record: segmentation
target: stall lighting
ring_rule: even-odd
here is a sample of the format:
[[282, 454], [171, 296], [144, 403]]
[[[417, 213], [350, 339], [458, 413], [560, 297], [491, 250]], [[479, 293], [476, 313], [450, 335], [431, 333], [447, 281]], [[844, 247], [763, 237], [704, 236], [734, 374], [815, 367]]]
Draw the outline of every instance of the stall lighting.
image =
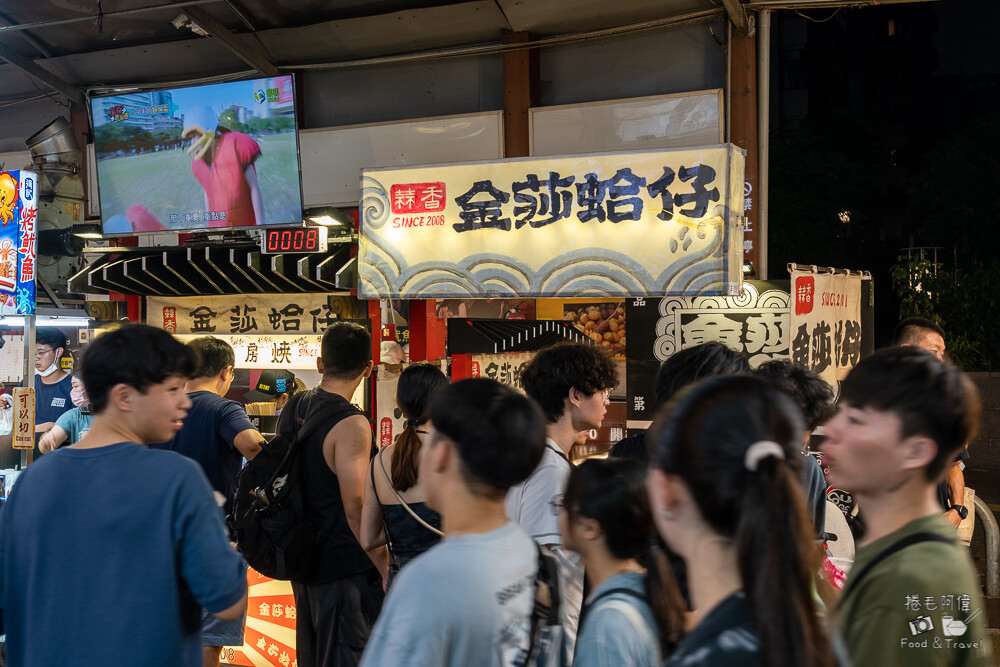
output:
[[[92, 320], [85, 317], [47, 316], [40, 316], [36, 318], [36, 326], [55, 326], [73, 328], [85, 328], [91, 326]], [[23, 327], [26, 319], [22, 316], [5, 316], [0, 318], [0, 326], [13, 327]]]
[[73, 235], [79, 238], [91, 240], [100, 240], [103, 238], [101, 234], [101, 226], [98, 224], [79, 224], [72, 227]]
[[315, 225], [331, 227], [353, 227], [353, 220], [350, 214], [336, 207], [330, 206], [321, 206], [308, 209], [303, 213], [306, 220]]
[[323, 216], [310, 217], [309, 220], [316, 224], [323, 226], [343, 226], [343, 223], [335, 219], [328, 215], [321, 215]]

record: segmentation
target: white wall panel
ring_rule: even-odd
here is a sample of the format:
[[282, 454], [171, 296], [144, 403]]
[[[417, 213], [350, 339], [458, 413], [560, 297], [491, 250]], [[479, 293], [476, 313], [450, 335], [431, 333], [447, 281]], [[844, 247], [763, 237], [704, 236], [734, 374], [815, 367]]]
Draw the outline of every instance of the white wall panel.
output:
[[532, 108], [529, 112], [531, 156], [556, 155], [661, 148], [679, 148], [723, 143], [724, 133], [721, 89], [705, 91], [585, 104]]
[[434, 118], [401, 122], [310, 130], [300, 132], [300, 148], [304, 207], [324, 205], [356, 205], [360, 198], [360, 170], [364, 168], [405, 166], [499, 159], [503, 157], [502, 111], [493, 111], [466, 115]]

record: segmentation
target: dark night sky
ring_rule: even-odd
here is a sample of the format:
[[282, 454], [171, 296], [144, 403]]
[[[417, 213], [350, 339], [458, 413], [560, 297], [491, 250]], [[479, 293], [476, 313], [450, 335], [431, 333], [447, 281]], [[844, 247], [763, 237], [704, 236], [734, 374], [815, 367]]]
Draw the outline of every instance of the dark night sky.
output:
[[[977, 261], [989, 264], [1000, 247], [1000, 158], [1000, 84], [1000, 3], [996, 0], [944, 0], [920, 3], [806, 12], [815, 22], [786, 11], [774, 17], [772, 38], [769, 275], [775, 279], [786, 275], [784, 264], [790, 261], [871, 270], [876, 284], [876, 330], [881, 343], [899, 317], [899, 306], [888, 272], [905, 246], [940, 246], [949, 266], [972, 267]], [[851, 224], [840, 224], [837, 213], [851, 210]]]

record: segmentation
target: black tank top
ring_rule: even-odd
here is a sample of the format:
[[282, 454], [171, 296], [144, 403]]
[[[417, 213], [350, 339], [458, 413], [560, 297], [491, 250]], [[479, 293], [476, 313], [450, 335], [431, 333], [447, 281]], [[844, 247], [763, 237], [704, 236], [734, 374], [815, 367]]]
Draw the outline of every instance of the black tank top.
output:
[[318, 561], [307, 583], [325, 583], [374, 569], [374, 565], [350, 529], [342, 501], [338, 477], [330, 470], [323, 456], [322, 444], [329, 431], [345, 418], [362, 413], [341, 396], [317, 388], [309, 391], [297, 393], [283, 410], [278, 431], [283, 432], [292, 428], [293, 419], [286, 419], [286, 415], [294, 418], [296, 428], [321, 409], [332, 415], [328, 426], [321, 427], [306, 441], [303, 456], [304, 495], [306, 504], [306, 518], [314, 525], [328, 531]]
[[[370, 463], [370, 472], [372, 484], [376, 499], [381, 507], [390, 559], [389, 566], [389, 582], [394, 579], [401, 567], [414, 558], [440, 542], [440, 536], [416, 521], [401, 504], [382, 504], [375, 481], [375, 467], [380, 464], [374, 458]], [[440, 530], [441, 526], [441, 516], [421, 502], [407, 504], [426, 523]]]

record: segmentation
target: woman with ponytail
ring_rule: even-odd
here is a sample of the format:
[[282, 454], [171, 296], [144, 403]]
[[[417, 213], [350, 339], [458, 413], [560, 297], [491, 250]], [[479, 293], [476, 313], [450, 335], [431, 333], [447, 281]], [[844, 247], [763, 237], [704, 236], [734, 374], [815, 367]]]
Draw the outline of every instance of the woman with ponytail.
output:
[[634, 460], [613, 458], [605, 460], [588, 460], [571, 471], [562, 502], [560, 518], [560, 530], [565, 547], [582, 555], [591, 592], [584, 603], [573, 663], [574, 667], [658, 667], [679, 639], [683, 625], [683, 602], [663, 554], [654, 540], [654, 526], [645, 484], [646, 470], [644, 465]]
[[371, 462], [362, 512], [361, 545], [367, 551], [386, 544], [390, 559], [387, 586], [403, 565], [436, 544], [440, 539], [440, 516], [425, 505], [425, 493], [419, 477], [418, 465], [420, 450], [429, 428], [429, 408], [434, 392], [449, 384], [446, 376], [434, 365], [421, 361], [402, 370], [397, 387], [396, 401], [405, 420], [405, 426], [394, 443], [379, 451]]
[[703, 666], [832, 667], [834, 663], [829, 636], [817, 609], [812, 587], [821, 562], [798, 477], [803, 420], [792, 400], [760, 378], [730, 376], [706, 379], [688, 389], [659, 411], [650, 433], [651, 467], [648, 484], [655, 525], [670, 547], [682, 556], [687, 565], [696, 625], [667, 661], [666, 666]]

